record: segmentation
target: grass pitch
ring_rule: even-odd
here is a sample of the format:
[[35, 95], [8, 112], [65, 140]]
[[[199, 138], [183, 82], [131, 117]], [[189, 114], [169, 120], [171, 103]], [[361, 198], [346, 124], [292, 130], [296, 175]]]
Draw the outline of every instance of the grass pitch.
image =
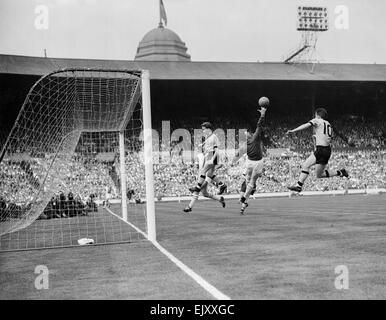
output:
[[[219, 203], [212, 201], [199, 201], [191, 214], [181, 214], [186, 203], [156, 203], [157, 235], [159, 243], [176, 257], [218, 289], [233, 299], [386, 299], [386, 215], [385, 211], [386, 195], [351, 195], [347, 196], [313, 196], [289, 198], [265, 198], [251, 201], [244, 217], [239, 215], [239, 205], [236, 200], [228, 200], [226, 209], [222, 209]], [[29, 251], [0, 253], [0, 299], [213, 299], [210, 295], [148, 242]], [[50, 273], [48, 290], [37, 290], [34, 285], [35, 277], [34, 270], [37, 265], [46, 265]], [[339, 265], [347, 266], [349, 273], [349, 288], [344, 290], [335, 289], [335, 268]]]

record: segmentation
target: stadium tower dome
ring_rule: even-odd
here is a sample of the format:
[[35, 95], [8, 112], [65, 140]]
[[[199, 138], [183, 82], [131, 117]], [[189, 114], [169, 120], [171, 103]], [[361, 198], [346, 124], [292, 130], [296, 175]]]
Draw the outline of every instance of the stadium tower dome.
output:
[[157, 28], [153, 29], [146, 34], [141, 41], [137, 49], [137, 53], [134, 60], [145, 61], [191, 61], [191, 58], [189, 54], [187, 54], [187, 48], [185, 44], [176, 33], [169, 29], [164, 27], [161, 22]]

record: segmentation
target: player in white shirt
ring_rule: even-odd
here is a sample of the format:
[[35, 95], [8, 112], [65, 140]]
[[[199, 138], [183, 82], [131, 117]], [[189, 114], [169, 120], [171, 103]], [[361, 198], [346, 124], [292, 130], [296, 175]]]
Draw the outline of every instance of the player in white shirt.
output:
[[183, 211], [187, 213], [187, 212], [191, 212], [194, 205], [198, 198], [200, 191], [204, 197], [207, 197], [220, 202], [224, 208], [225, 206], [225, 202], [223, 197], [208, 192], [207, 188], [209, 183], [211, 183], [220, 188], [219, 195], [226, 189], [226, 185], [219, 181], [214, 174], [216, 168], [219, 164], [219, 154], [218, 150], [219, 142], [218, 138], [212, 131], [212, 127], [210, 122], [205, 122], [201, 125], [205, 139], [203, 146], [204, 151], [203, 158], [203, 162], [199, 171], [199, 176], [197, 186], [188, 189], [193, 193], [193, 197], [190, 203]]
[[[309, 174], [309, 171], [312, 166], [316, 165], [316, 174], [317, 178], [328, 178], [336, 176], [344, 177], [348, 177], [347, 170], [343, 169], [332, 172], [325, 169], [331, 155], [331, 142], [333, 130], [331, 125], [327, 120], [327, 111], [323, 108], [318, 108], [315, 112], [315, 118], [304, 124], [292, 130], [287, 131], [287, 135], [293, 133], [312, 127], [314, 132], [315, 143], [316, 147], [314, 152], [306, 159], [302, 166], [302, 170], [298, 181], [296, 185], [287, 188], [296, 192], [301, 192], [304, 184]], [[336, 132], [344, 141], [348, 143], [347, 139]]]

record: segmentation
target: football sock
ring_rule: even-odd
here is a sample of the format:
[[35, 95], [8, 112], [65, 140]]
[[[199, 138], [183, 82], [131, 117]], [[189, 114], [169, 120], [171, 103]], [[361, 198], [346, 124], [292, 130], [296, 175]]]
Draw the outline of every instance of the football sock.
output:
[[192, 208], [193, 208], [193, 207], [195, 203], [198, 199], [198, 195], [199, 195], [196, 191], [193, 195], [192, 199], [189, 204], [189, 207]]
[[255, 184], [250, 194], [251, 195], [253, 195], [256, 191], [256, 184]]
[[247, 189], [245, 193], [244, 197], [246, 200], [244, 201], [247, 201], [249, 197], [250, 196], [252, 191], [254, 187], [253, 185], [248, 184]]
[[299, 182], [303, 184], [298, 186], [302, 186], [304, 183], [304, 182], [307, 178], [309, 174], [309, 172], [304, 170], [302, 170], [300, 175]]

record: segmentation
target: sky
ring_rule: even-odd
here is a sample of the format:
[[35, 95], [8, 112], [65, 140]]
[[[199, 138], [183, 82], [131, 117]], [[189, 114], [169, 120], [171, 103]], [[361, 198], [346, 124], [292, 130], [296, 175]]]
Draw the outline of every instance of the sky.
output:
[[[232, 62], [283, 61], [301, 42], [301, 34], [296, 28], [298, 6], [326, 6], [329, 14], [329, 30], [319, 34], [315, 57], [321, 62], [332, 63], [371, 63], [386, 64], [386, 1], [382, 0], [217, 0], [163, 0], [167, 15], [168, 22], [167, 27], [177, 33], [185, 43], [193, 61], [227, 61]], [[159, 0], [0, 0], [0, 53], [33, 56], [44, 56], [44, 48], [48, 57], [96, 59], [133, 60], [139, 43], [147, 32], [159, 25]], [[48, 11], [41, 11], [42, 5]]]

